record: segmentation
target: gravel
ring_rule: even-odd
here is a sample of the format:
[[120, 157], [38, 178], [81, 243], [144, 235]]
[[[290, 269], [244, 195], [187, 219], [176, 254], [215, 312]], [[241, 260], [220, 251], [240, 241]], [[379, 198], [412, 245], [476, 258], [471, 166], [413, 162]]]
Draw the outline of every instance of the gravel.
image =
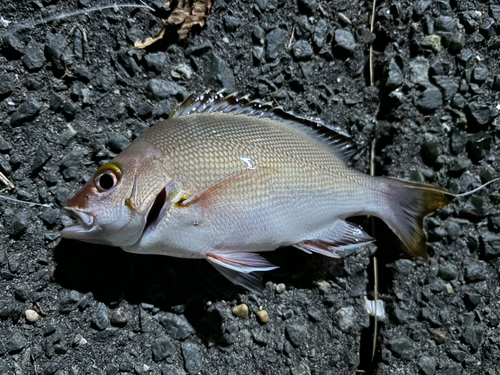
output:
[[[151, 125], [167, 118], [171, 110], [188, 94], [223, 89], [275, 103], [306, 117], [318, 117], [352, 135], [361, 150], [351, 165], [368, 174], [372, 141], [376, 137], [374, 165], [376, 174], [442, 186], [460, 194], [500, 175], [499, 123], [500, 81], [500, 7], [496, 1], [377, 1], [374, 33], [370, 32], [371, 3], [300, 0], [215, 1], [205, 27], [193, 29], [186, 43], [174, 41], [171, 36], [147, 49], [127, 52], [133, 40], [156, 34], [163, 17], [145, 9], [120, 8], [93, 12], [88, 9], [101, 4], [97, 0], [41, 1], [22, 6], [11, 0], [5, 0], [3, 17], [12, 23], [0, 29], [0, 170], [17, 188], [8, 192], [0, 182], [1, 195], [54, 206], [43, 207], [0, 201], [0, 373], [75, 374], [79, 373], [194, 374], [352, 374], [357, 370], [377, 374], [494, 374], [498, 372], [500, 312], [500, 223], [498, 185], [493, 185], [469, 197], [460, 197], [425, 221], [429, 240], [429, 260], [411, 258], [385, 226], [374, 226], [377, 242], [340, 261], [285, 248], [264, 255], [280, 269], [265, 274], [266, 290], [259, 296], [231, 285], [205, 262], [125, 253], [119, 249], [59, 239], [59, 231], [72, 220], [60, 214], [60, 206], [96, 172]], [[374, 280], [372, 254], [376, 248], [378, 263], [378, 299], [384, 301], [387, 320], [380, 322], [375, 359], [371, 362], [373, 319], [366, 313], [364, 298], [373, 299]], [[84, 13], [25, 27], [45, 15], [58, 15], [80, 9]], [[373, 41], [375, 86], [369, 86], [368, 49]], [[248, 318], [233, 316], [233, 307], [247, 305]]]

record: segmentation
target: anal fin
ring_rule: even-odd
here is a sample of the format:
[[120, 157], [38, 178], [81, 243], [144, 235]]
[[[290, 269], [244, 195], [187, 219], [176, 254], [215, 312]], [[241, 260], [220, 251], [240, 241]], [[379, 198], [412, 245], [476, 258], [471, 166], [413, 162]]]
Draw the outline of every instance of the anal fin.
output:
[[278, 268], [259, 255], [254, 253], [208, 253], [206, 256], [207, 261], [225, 277], [233, 283], [241, 286], [252, 291], [260, 293], [264, 287], [261, 279], [261, 275], [263, 272], [272, 270]]
[[334, 258], [339, 258], [347, 253], [351, 250], [374, 241], [374, 239], [370, 236], [359, 226], [342, 220], [337, 220], [333, 226], [313, 234], [310, 240], [306, 240], [296, 244], [293, 246], [309, 254], [313, 252]]

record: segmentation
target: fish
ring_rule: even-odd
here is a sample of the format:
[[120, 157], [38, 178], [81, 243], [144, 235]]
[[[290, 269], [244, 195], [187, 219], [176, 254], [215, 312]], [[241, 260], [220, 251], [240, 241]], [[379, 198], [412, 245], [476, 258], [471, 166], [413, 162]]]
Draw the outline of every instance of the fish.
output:
[[337, 259], [342, 251], [359, 247], [375, 241], [361, 227], [345, 220], [354, 216], [369, 215], [381, 218], [397, 236], [412, 255], [427, 259], [426, 236], [424, 230], [424, 218], [431, 213], [446, 206], [455, 196], [445, 188], [384, 177], [373, 177], [350, 167], [347, 162], [358, 152], [355, 141], [343, 132], [319, 120], [299, 116], [268, 103], [218, 92], [206, 92], [197, 97], [192, 94], [173, 110], [168, 119], [150, 127], [110, 162], [100, 167], [93, 176], [65, 205], [63, 212], [74, 219], [74, 223], [61, 231], [62, 238], [119, 247], [128, 252], [143, 254], [157, 254], [190, 259], [205, 259], [230, 281], [253, 291], [262, 291], [262, 273], [278, 268], [257, 253], [293, 246], [309, 254], [316, 253]]

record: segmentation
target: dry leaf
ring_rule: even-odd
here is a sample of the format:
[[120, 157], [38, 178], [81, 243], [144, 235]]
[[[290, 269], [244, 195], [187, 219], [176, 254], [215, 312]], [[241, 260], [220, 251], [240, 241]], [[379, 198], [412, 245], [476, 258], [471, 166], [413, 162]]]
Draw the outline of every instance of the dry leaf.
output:
[[[167, 27], [176, 26], [179, 40], [184, 40], [193, 26], [197, 25], [204, 26], [212, 4], [212, 0], [195, 0], [192, 6], [189, 5], [189, 0], [179, 0], [176, 7], [172, 12], [167, 19], [162, 19], [164, 26], [155, 36], [146, 38], [144, 42], [140, 40], [136, 41], [131, 49], [141, 49], [150, 45], [163, 38]], [[162, 7], [167, 8], [170, 6], [170, 2], [168, 2]]]
[[142, 49], [154, 43], [163, 37], [165, 33], [166, 27], [167, 26], [163, 26], [161, 30], [156, 34], [152, 37], [147, 37], [144, 42], [140, 40], [135, 41], [134, 46], [129, 50], [138, 49]]

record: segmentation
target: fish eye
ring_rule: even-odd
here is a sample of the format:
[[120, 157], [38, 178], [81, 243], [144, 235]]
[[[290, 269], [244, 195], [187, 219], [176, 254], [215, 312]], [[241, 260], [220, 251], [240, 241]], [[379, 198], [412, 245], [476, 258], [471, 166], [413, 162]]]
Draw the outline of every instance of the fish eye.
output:
[[120, 166], [114, 163], [109, 163], [102, 166], [96, 173], [94, 179], [94, 184], [99, 192], [103, 192], [107, 191], [117, 185], [121, 178], [122, 173]]

